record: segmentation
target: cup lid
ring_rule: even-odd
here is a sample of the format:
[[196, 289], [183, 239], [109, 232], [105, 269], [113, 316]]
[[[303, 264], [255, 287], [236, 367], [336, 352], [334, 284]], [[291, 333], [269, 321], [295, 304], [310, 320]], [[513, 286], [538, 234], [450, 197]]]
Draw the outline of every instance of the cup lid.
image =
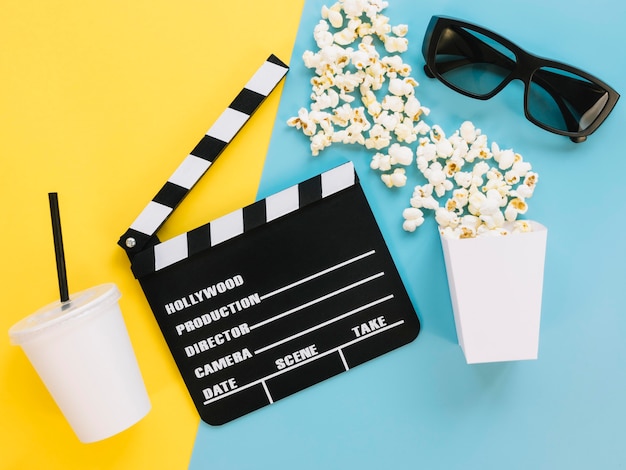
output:
[[90, 288], [71, 295], [67, 302], [54, 301], [13, 325], [9, 330], [9, 335], [12, 343], [18, 345], [22, 344], [44, 331], [49, 332], [51, 328], [56, 328], [83, 317], [97, 309], [101, 309], [109, 304], [117, 301], [122, 296], [114, 283], [107, 283]]

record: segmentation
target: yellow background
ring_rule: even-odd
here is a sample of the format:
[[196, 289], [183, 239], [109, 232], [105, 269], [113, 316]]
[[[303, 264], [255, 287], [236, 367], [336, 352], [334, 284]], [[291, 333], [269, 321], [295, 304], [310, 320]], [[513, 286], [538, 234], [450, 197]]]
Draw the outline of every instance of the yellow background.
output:
[[[291, 53], [304, 0], [261, 2], [247, 0], [211, 1], [115, 1], [67, 0], [63, 2], [0, 0], [0, 192], [2, 208], [0, 231], [0, 304], [0, 469], [187, 468], [199, 419], [137, 282], [133, 279], [125, 253], [116, 244], [117, 240], [270, 52], [287, 62]], [[7, 332], [11, 325], [58, 297], [47, 192], [58, 192], [71, 293], [102, 283], [115, 282], [122, 292], [121, 306], [153, 406], [147, 417], [125, 432], [95, 444], [80, 444], [19, 347], [10, 345]], [[282, 88], [281, 83], [159, 233], [162, 241], [254, 200]]]

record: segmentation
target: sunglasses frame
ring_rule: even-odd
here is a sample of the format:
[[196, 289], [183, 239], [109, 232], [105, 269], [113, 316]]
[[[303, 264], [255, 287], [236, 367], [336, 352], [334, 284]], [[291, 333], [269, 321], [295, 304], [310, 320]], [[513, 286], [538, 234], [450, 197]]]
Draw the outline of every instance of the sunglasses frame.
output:
[[[469, 97], [484, 100], [490, 99], [498, 93], [514, 79], [520, 79], [524, 84], [524, 114], [529, 121], [543, 129], [559, 135], [568, 136], [572, 141], [577, 143], [582, 142], [600, 126], [612, 111], [620, 96], [615, 90], [603, 81], [592, 75], [582, 70], [563, 63], [544, 58], [530, 53], [503, 37], [483, 27], [451, 17], [435, 15], [431, 18], [423, 40], [422, 53], [426, 63], [424, 67], [425, 74], [431, 78], [436, 78], [445, 85], [457, 92]], [[475, 94], [456, 86], [446, 80], [437, 68], [436, 57], [437, 46], [442, 34], [447, 28], [470, 30], [486, 37], [505, 47], [515, 55], [515, 65], [510, 74], [492, 91], [483, 95]], [[545, 67], [553, 68], [577, 75], [603, 88], [608, 94], [607, 102], [601, 111], [591, 124], [582, 131], [566, 131], [548, 125], [539, 121], [530, 114], [528, 104], [531, 80], [536, 71]]]

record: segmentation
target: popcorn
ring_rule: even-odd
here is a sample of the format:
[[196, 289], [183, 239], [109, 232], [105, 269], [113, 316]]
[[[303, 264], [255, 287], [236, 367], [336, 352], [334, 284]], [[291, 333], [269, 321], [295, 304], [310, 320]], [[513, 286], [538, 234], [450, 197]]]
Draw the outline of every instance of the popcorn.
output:
[[518, 198], [514, 198], [509, 202], [509, 206], [516, 210], [517, 212], [522, 214], [526, 213], [528, 207], [526, 203], [523, 199]]
[[533, 188], [532, 188], [525, 184], [520, 184], [515, 190], [510, 193], [513, 195], [524, 199], [529, 198], [533, 195]]
[[515, 233], [524, 232], [528, 232], [532, 231], [532, 227], [530, 223], [528, 221], [522, 220], [517, 220], [519, 221], [515, 221], [513, 231]]
[[457, 238], [471, 238], [481, 236], [499, 236], [532, 230], [532, 225], [517, 218], [528, 211], [527, 200], [533, 195], [538, 179], [530, 164], [511, 149], [502, 149], [470, 121], [466, 121], [449, 137], [439, 125], [431, 125], [423, 119], [431, 113], [416, 96], [417, 81], [411, 76], [411, 67], [402, 60], [402, 55], [408, 48], [408, 26], [404, 24], [393, 25], [382, 12], [389, 4], [383, 0], [338, 0], [333, 5], [321, 7], [321, 18], [313, 29], [313, 39], [319, 50], [303, 52], [303, 64], [315, 74], [310, 80], [311, 88], [309, 109], [299, 108], [297, 115], [287, 120], [287, 125], [296, 128], [309, 138], [311, 153], [315, 157], [333, 144], [359, 145], [373, 151], [369, 168], [381, 172], [381, 181], [389, 188], [404, 187], [407, 182], [407, 167], [414, 162], [425, 181], [414, 187], [409, 207], [403, 211], [403, 229], [411, 232], [424, 223], [424, 211], [432, 211], [442, 235]]
[[467, 172], [457, 171], [453, 176], [455, 182], [458, 187], [463, 188], [467, 188], [471, 185], [473, 180], [473, 176], [472, 173]]
[[447, 177], [454, 177], [455, 174], [460, 171], [464, 163], [463, 159], [453, 154], [450, 159], [446, 162], [445, 170]]
[[534, 190], [534, 188], [538, 180], [538, 176], [536, 173], [529, 171], [526, 175], [524, 179], [524, 185], [525, 185], [532, 190]]
[[310, 68], [316, 69], [316, 72], [320, 73], [317, 70], [321, 63], [321, 58], [319, 54], [316, 54], [311, 51], [305, 51], [303, 55], [303, 61], [305, 65], [305, 67]]
[[406, 173], [404, 168], [396, 168], [392, 174], [382, 174], [381, 177], [382, 181], [390, 188], [395, 187], [401, 187], [405, 186], [407, 180]]
[[333, 39], [336, 44], [343, 45], [349, 45], [357, 39], [358, 35], [357, 30], [359, 23], [351, 20], [348, 26], [342, 30], [334, 34]]
[[402, 98], [398, 96], [388, 95], [383, 98], [382, 103], [382, 109], [387, 110], [394, 112], [402, 112], [404, 109], [404, 102]]
[[[408, 96], [404, 104], [404, 112], [407, 117], [412, 120], [419, 120], [422, 113], [424, 113], [424, 108], [422, 108], [420, 101], [414, 96]], [[428, 114], [427, 111], [425, 114]]]
[[338, 88], [345, 93], [353, 93], [359, 86], [362, 80], [362, 72], [353, 73], [349, 71], [344, 74], [339, 74], [335, 76], [335, 80], [334, 85]]
[[333, 42], [333, 35], [329, 31], [329, 27], [326, 21], [323, 20], [318, 23], [314, 29], [314, 38], [318, 47], [321, 49], [325, 48], [326, 46], [330, 46]]
[[496, 143], [492, 143], [492, 152], [494, 160], [499, 163], [498, 167], [502, 170], [505, 170], [511, 167], [515, 161], [515, 155], [511, 149], [507, 150], [501, 151]]
[[389, 150], [390, 162], [393, 165], [399, 164], [407, 166], [411, 164], [413, 159], [413, 152], [411, 148], [394, 143], [390, 146]]
[[498, 192], [502, 195], [508, 194], [511, 188], [504, 180], [503, 175], [498, 171], [492, 168], [486, 174], [488, 181], [483, 187], [483, 191], [488, 192], [486, 191], [494, 190]]
[[404, 37], [408, 32], [408, 26], [405, 24], [401, 24], [396, 26], [392, 27], [392, 31], [396, 36], [400, 37]]
[[437, 196], [442, 197], [446, 191], [451, 190], [453, 186], [451, 182], [447, 178], [442, 166], [440, 162], [436, 161], [423, 171], [423, 174], [427, 179], [431, 185], [432, 185]]
[[389, 18], [382, 15], [377, 15], [372, 19], [371, 32], [376, 35], [382, 39], [386, 37], [390, 33], [392, 29], [391, 25], [388, 24]]
[[387, 73], [390, 78], [396, 78], [398, 75], [403, 76], [408, 76], [411, 71], [410, 65], [404, 64], [401, 57], [397, 55], [382, 57], [381, 62], [387, 67]]
[[390, 131], [394, 130], [399, 123], [400, 119], [400, 113], [395, 112], [391, 113], [387, 110], [385, 110], [376, 117], [375, 122], [381, 125], [386, 129]]
[[315, 102], [311, 106], [311, 110], [321, 110], [329, 108], [336, 108], [339, 103], [339, 95], [335, 89], [330, 89], [317, 96]]
[[472, 144], [480, 134], [480, 130], [475, 128], [472, 122], [466, 120], [461, 126], [459, 131], [460, 133], [460, 138], [468, 144]]
[[332, 141], [332, 137], [323, 133], [324, 132], [319, 132], [312, 137], [310, 146], [313, 156], [317, 156], [323, 149], [331, 145]]
[[411, 143], [417, 140], [417, 134], [419, 133], [419, 129], [413, 125], [412, 119], [406, 118], [396, 125], [394, 129], [394, 133], [398, 141], [401, 142]]
[[406, 79], [392, 78], [389, 83], [389, 92], [397, 96], [405, 96], [412, 95], [414, 92], [415, 82], [411, 79]]
[[374, 59], [367, 51], [360, 49], [351, 54], [350, 61], [357, 69], [364, 69], [371, 64]]
[[[482, 185], [484, 180], [483, 180], [482, 176], [486, 174], [489, 170], [489, 165], [483, 161], [478, 161], [474, 166], [472, 170], [472, 184], [476, 186]], [[466, 161], [470, 161], [467, 159], [466, 157]]]
[[333, 110], [333, 114], [331, 118], [332, 122], [338, 126], [343, 127], [347, 126], [351, 119], [353, 113], [353, 109], [351, 108], [349, 104], [345, 104]]
[[315, 135], [316, 129], [317, 127], [315, 122], [309, 117], [308, 112], [305, 108], [301, 108], [298, 113], [298, 116], [290, 118], [287, 124], [302, 130], [305, 135], [311, 136]]
[[512, 167], [511, 172], [515, 172], [518, 176], [522, 177], [527, 175], [527, 173], [531, 170], [531, 166], [529, 162], [524, 162], [521, 157], [517, 154], [516, 153], [516, 157], [518, 157]]
[[418, 227], [422, 225], [424, 221], [423, 212], [419, 209], [411, 207], [404, 210], [402, 214], [405, 220], [403, 224], [403, 229], [407, 231], [412, 232]]
[[408, 48], [408, 41], [406, 38], [400, 37], [387, 36], [384, 42], [384, 46], [387, 52], [405, 52]]
[[369, 137], [365, 141], [365, 146], [369, 149], [373, 148], [379, 150], [389, 146], [391, 142], [391, 136], [388, 130], [378, 123], [373, 125], [369, 133]]
[[[432, 210], [442, 236], [454, 238], [469, 238], [488, 236], [499, 236], [533, 230], [528, 222], [517, 219], [520, 214], [525, 214], [528, 208], [527, 199], [532, 196], [538, 177], [529, 163], [524, 161], [521, 155], [509, 149], [503, 150], [494, 142], [489, 148], [487, 137], [468, 120], [452, 135], [448, 138], [439, 126], [433, 125], [427, 136], [420, 138], [416, 153], [417, 168], [429, 184], [415, 186], [410, 202], [411, 208]], [[412, 213], [406, 210], [403, 214], [405, 230], [413, 231], [418, 225], [408, 218]]]
[[378, 152], [372, 157], [372, 161], [370, 163], [370, 168], [376, 170], [387, 171], [391, 170], [391, 165], [390, 156], [379, 152]]
[[357, 18], [363, 15], [367, 2], [360, 0], [345, 0], [341, 2], [346, 15], [351, 18]]
[[435, 219], [438, 224], [440, 228], [448, 228], [446, 227], [454, 228], [458, 226], [459, 222], [459, 218], [457, 214], [444, 208], [439, 207], [435, 212]]
[[454, 207], [458, 213], [462, 213], [464, 208], [468, 205], [469, 201], [469, 190], [462, 188], [453, 191], [453, 198], [450, 200], [454, 201]]
[[323, 19], [327, 19], [334, 28], [341, 28], [343, 24], [343, 16], [339, 7], [339, 3], [332, 6], [334, 7], [328, 8], [325, 4], [322, 8], [321, 14]]
[[449, 140], [442, 139], [436, 143], [436, 150], [437, 156], [441, 158], [445, 158], [453, 154], [453, 147]]
[[411, 206], [415, 208], [423, 208], [433, 210], [439, 209], [439, 204], [436, 199], [432, 195], [433, 191], [433, 187], [429, 183], [428, 184], [415, 186], [412, 197], [410, 201]]
[[422, 171], [427, 166], [429, 162], [434, 161], [437, 157], [437, 148], [435, 144], [431, 142], [428, 138], [425, 137], [420, 139], [419, 146], [416, 151], [418, 158], [418, 168], [420, 165], [420, 161], [424, 167], [419, 169]]
[[[410, 76], [411, 67], [404, 63], [399, 54], [408, 48], [407, 25], [391, 25], [389, 18], [381, 13], [389, 4], [384, 0], [340, 0], [329, 6], [322, 6], [321, 18], [314, 28], [313, 38], [318, 48], [317, 52], [305, 51], [302, 56], [305, 66], [316, 73], [311, 79], [312, 89], [310, 111], [300, 110], [297, 117], [288, 118], [287, 124], [300, 130], [311, 140], [311, 151], [314, 156], [334, 143], [362, 145], [369, 149], [382, 150], [395, 143], [410, 144], [430, 131], [430, 126], [421, 120], [430, 112], [414, 95], [418, 82]], [[364, 118], [360, 123], [355, 121], [353, 109], [359, 109]], [[379, 52], [380, 45], [392, 56]], [[377, 96], [376, 91], [381, 90], [386, 86], [386, 91]], [[397, 160], [398, 164], [407, 157]]]

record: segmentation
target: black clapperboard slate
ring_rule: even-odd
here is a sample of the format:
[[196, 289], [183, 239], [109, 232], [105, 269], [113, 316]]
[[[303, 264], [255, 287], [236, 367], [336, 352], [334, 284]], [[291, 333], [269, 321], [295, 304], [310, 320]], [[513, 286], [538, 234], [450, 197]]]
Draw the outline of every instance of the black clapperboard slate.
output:
[[243, 114], [250, 115], [286, 73], [287, 66], [271, 55], [212, 128], [118, 242], [127, 251], [134, 275], [138, 279], [202, 420], [212, 425], [223, 424], [343, 372], [414, 340], [419, 333], [420, 323], [360, 185], [353, 165], [348, 162], [165, 242], [159, 242], [154, 233], [246, 121]]

